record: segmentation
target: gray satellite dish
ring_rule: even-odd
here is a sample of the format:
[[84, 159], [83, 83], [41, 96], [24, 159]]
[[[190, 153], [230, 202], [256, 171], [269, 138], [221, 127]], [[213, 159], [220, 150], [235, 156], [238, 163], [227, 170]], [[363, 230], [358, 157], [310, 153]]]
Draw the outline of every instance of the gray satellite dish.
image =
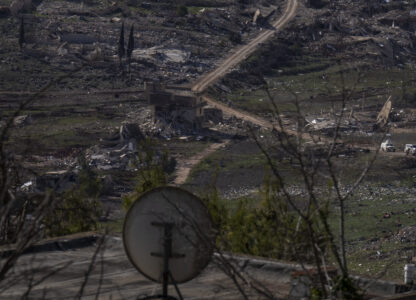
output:
[[163, 295], [148, 297], [146, 299], [154, 298], [173, 299], [167, 295], [167, 287], [168, 283], [174, 284], [180, 298], [182, 298], [176, 284], [185, 282], [194, 278], [204, 269], [211, 259], [215, 237], [214, 227], [208, 211], [198, 197], [182, 189], [173, 187], [162, 187], [151, 190], [139, 197], [132, 205], [127, 214], [124, 222], [123, 235], [124, 248], [131, 263], [146, 277], [153, 281], [163, 283]]

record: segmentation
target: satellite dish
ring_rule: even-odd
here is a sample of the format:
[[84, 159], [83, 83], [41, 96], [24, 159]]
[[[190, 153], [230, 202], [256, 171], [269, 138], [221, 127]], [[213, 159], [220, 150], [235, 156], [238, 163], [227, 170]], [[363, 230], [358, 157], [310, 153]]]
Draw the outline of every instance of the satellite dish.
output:
[[213, 224], [207, 209], [198, 197], [182, 189], [174, 187], [160, 187], [145, 193], [134, 202], [127, 213], [124, 223], [123, 234], [123, 240], [125, 251], [129, 259], [139, 272], [152, 281], [163, 283], [163, 298], [168, 300], [167, 291], [167, 283], [173, 283], [180, 297], [180, 293], [175, 283], [182, 283], [190, 280], [197, 276], [207, 265], [211, 258], [215, 241], [215, 232]]

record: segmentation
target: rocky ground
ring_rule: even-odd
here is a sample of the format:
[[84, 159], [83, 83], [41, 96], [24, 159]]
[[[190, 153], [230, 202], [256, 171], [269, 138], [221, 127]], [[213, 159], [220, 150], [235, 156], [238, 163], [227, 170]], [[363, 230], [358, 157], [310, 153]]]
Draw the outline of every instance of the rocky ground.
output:
[[[341, 60], [343, 65], [349, 64], [353, 68], [364, 64], [368, 68], [386, 68], [396, 66], [400, 68], [411, 65], [414, 61], [416, 53], [414, 31], [416, 23], [413, 4], [405, 1], [373, 1], [371, 5], [369, 1], [334, 1], [328, 2], [322, 1], [327, 4], [318, 9], [300, 2], [296, 19], [290, 23], [287, 29], [276, 34], [276, 38], [268, 43], [237, 70], [224, 79], [223, 83], [230, 88], [237, 88], [243, 84], [258, 84], [257, 74], [268, 75], [276, 72], [281, 76], [289, 74], [296, 74], [328, 69], [328, 62], [335, 62]], [[302, 59], [307, 61], [308, 57], [311, 61], [303, 68], [298, 65]], [[219, 84], [217, 88], [220, 92], [225, 90]], [[299, 66], [290, 70], [284, 70], [290, 66]], [[319, 63], [314, 66], [311, 62]], [[330, 58], [325, 62], [323, 58]]]
[[[143, 3], [136, 1], [101, 2], [97, 1], [80, 2], [68, 1], [43, 1], [33, 4], [33, 9], [19, 14], [15, 17], [1, 18], [0, 22], [2, 29], [2, 49], [1, 72], [8, 75], [2, 77], [0, 84], [1, 90], [35, 90], [42, 86], [55, 76], [65, 73], [94, 56], [94, 63], [86, 67], [57, 88], [77, 89], [81, 88], [98, 89], [141, 85], [146, 80], [159, 79], [167, 83], [184, 84], [189, 83], [201, 74], [214, 67], [220, 53], [225, 53], [237, 44], [249, 39], [262, 28], [252, 22], [254, 11], [259, 7], [265, 15], [271, 13], [270, 19], [279, 16], [282, 1], [265, 1], [260, 5], [237, 5], [232, 1], [212, 1], [190, 2], [187, 15], [178, 15], [177, 6], [167, 2], [151, 1]], [[117, 54], [122, 21], [125, 23], [126, 46], [130, 26], [134, 25], [135, 48], [133, 52], [128, 76], [123, 77]], [[23, 50], [19, 51], [18, 39], [21, 17], [24, 17], [25, 37], [25, 45]], [[128, 68], [124, 64], [124, 72]]]

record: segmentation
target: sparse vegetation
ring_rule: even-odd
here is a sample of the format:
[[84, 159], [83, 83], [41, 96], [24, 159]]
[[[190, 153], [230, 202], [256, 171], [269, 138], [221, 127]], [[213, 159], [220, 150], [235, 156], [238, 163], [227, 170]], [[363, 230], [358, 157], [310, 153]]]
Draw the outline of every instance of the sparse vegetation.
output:
[[127, 56], [129, 68], [129, 72], [130, 72], [131, 56], [134, 49], [134, 36], [133, 34], [134, 26], [132, 23], [131, 27], [129, 37], [126, 54]]
[[55, 195], [57, 203], [52, 212], [46, 216], [44, 223], [46, 236], [49, 237], [59, 236], [82, 232], [97, 230], [99, 218], [102, 214], [101, 205], [98, 199], [102, 186], [97, 174], [88, 166], [83, 156], [79, 156], [80, 169], [78, 173], [78, 184], [69, 191]]
[[[210, 94], [230, 106], [275, 122], [280, 118], [289, 132], [306, 131], [292, 143], [306, 144], [290, 156], [274, 131], [255, 127], [255, 137], [265, 148], [253, 150], [253, 138], [246, 130], [246, 123], [227, 116], [218, 124], [207, 122], [211, 130], [192, 129], [191, 138], [181, 132], [163, 132], [162, 127], [143, 117], [142, 82], [156, 79], [163, 83], [188, 85], [207, 72], [237, 44], [244, 45], [258, 33], [266, 31], [282, 11], [282, 2], [262, 1], [204, 1], [172, 3], [128, 0], [115, 3], [83, 2], [81, 10], [59, 0], [45, 2], [33, 13], [25, 12], [25, 19], [0, 18], [3, 34], [0, 38], [0, 129], [13, 114], [18, 103], [51, 79], [68, 73], [75, 66], [81, 65], [89, 54], [99, 50], [102, 55], [81, 72], [50, 87], [50, 93], [20, 112], [12, 131], [1, 143], [7, 150], [1, 157], [22, 162], [13, 169], [0, 166], [0, 170], [14, 170], [12, 189], [3, 189], [0, 199], [6, 202], [26, 184], [41, 174], [70, 167], [81, 151], [92, 149], [128, 120], [151, 130], [158, 142], [140, 144], [137, 158], [129, 160], [128, 169], [116, 170], [94, 165], [96, 158], [89, 160], [94, 169], [82, 162], [77, 187], [62, 194], [45, 193], [46, 198], [36, 198], [26, 206], [18, 206], [9, 224], [40, 207], [47, 207], [51, 196], [58, 200], [55, 213], [45, 218], [39, 211], [43, 230], [50, 236], [96, 229], [105, 222], [120, 228], [120, 219], [105, 220], [99, 202], [113, 205], [117, 218], [122, 218], [121, 207], [128, 208], [139, 195], [152, 188], [171, 182], [176, 161], [161, 150], [167, 148], [176, 157], [184, 161], [205, 149], [208, 144], [200, 140], [231, 140], [230, 146], [206, 157], [192, 172], [185, 187], [204, 195], [207, 179], [217, 172], [217, 181], [206, 201], [220, 231], [218, 247], [232, 252], [314, 263], [320, 267], [319, 257], [329, 266], [335, 265], [341, 273], [331, 291], [347, 298], [345, 291], [352, 291], [358, 298], [359, 292], [349, 280], [349, 274], [368, 276], [385, 274], [385, 278], [400, 280], [403, 264], [412, 262], [415, 247], [413, 238], [406, 233], [414, 228], [415, 159], [401, 152], [405, 143], [416, 143], [415, 128], [416, 122], [414, 72], [414, 26], [409, 18], [411, 3], [402, 2], [309, 0], [286, 30], [277, 30], [272, 41], [264, 44], [210, 90]], [[344, 202], [343, 195], [348, 192], [365, 165], [378, 148], [378, 141], [386, 132], [373, 132], [372, 126], [379, 110], [389, 95], [393, 99], [394, 114], [389, 134], [399, 151], [394, 154], [383, 153], [368, 172], [361, 186]], [[308, 132], [305, 126], [331, 118], [336, 120], [339, 115], [347, 116], [350, 128], [336, 135], [322, 131]], [[252, 24], [253, 8], [267, 13], [277, 8], [263, 27]], [[133, 25], [125, 48], [123, 19], [128, 24], [134, 24], [140, 40], [135, 43]], [[312, 291], [317, 298], [328, 296], [323, 279]], [[103, 197], [99, 192], [104, 176], [115, 189]], [[117, 71], [117, 56], [122, 70], [125, 56], [130, 76], [128, 80]], [[107, 160], [113, 162], [124, 158], [122, 147], [114, 150]], [[14, 228], [6, 233], [2, 227], [2, 243], [13, 243]], [[283, 180], [268, 177], [273, 164]], [[333, 148], [321, 146], [335, 136], [339, 139]], [[316, 161], [327, 162], [326, 167], [313, 168]], [[134, 143], [127, 139], [122, 146], [134, 148]], [[281, 196], [286, 186], [290, 189], [289, 197]], [[348, 94], [348, 103], [339, 103]], [[268, 93], [262, 88], [269, 85]], [[300, 218], [296, 208], [303, 213]]]
[[305, 242], [305, 237], [308, 233], [304, 223], [299, 220], [297, 216], [288, 206], [288, 205], [277, 196], [277, 185], [271, 181], [271, 177], [267, 176], [260, 192], [260, 199], [242, 198], [233, 201], [236, 203], [231, 207], [225, 200], [220, 198], [215, 188], [211, 188], [211, 192], [205, 200], [215, 223], [219, 231], [217, 239], [217, 243], [220, 248], [235, 253], [247, 254], [271, 258], [289, 260], [301, 260], [305, 262], [312, 262], [312, 256], [311, 249]]
[[128, 196], [124, 197], [122, 205], [126, 211], [136, 199], [145, 192], [157, 187], [167, 184], [167, 179], [168, 173], [171, 173], [175, 167], [175, 160], [168, 156], [167, 152], [164, 152], [161, 156], [157, 156], [155, 151], [155, 142], [149, 139], [142, 142], [139, 147], [138, 152], [137, 159], [134, 163], [137, 167], [137, 175], [136, 177], [138, 182], [133, 192]]
[[118, 55], [120, 63], [121, 68], [122, 66], [122, 59], [125, 55], [124, 35], [124, 21], [121, 26], [120, 35], [118, 43]]
[[19, 32], [19, 45], [20, 49], [22, 49], [25, 42], [25, 38], [24, 23], [24, 19], [22, 15], [21, 20]]

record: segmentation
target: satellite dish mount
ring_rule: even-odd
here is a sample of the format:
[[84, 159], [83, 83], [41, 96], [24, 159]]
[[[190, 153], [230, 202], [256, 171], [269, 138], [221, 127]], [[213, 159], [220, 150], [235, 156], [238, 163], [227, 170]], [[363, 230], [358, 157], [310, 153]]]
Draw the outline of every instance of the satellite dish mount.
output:
[[185, 257], [185, 254], [172, 253], [172, 230], [174, 226], [174, 223], [164, 222], [151, 222], [151, 226], [163, 227], [164, 234], [163, 239], [163, 246], [164, 250], [163, 253], [152, 252], [150, 256], [163, 258], [163, 268], [162, 291], [162, 295], [158, 295], [148, 296], [144, 298], [138, 298], [143, 300], [148, 299], [155, 299], [178, 300], [174, 297], [168, 295], [168, 285], [170, 280], [174, 286], [180, 300], [184, 300], [177, 285], [169, 269], [169, 260], [173, 258], [181, 258]]

